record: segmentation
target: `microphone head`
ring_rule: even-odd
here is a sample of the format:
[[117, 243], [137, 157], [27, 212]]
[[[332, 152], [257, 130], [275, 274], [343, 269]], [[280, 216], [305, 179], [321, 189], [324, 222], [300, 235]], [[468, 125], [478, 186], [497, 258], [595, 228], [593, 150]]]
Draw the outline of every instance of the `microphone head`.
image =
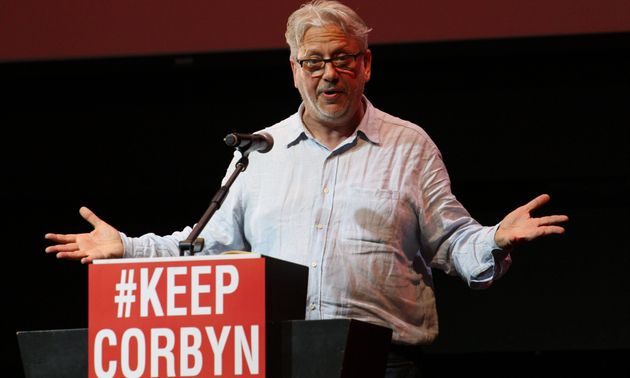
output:
[[229, 134], [224, 138], [224, 142], [231, 147], [235, 147], [242, 152], [249, 153], [255, 151], [262, 153], [266, 153], [272, 149], [274, 142], [272, 136], [265, 132], [258, 133], [251, 134], [239, 133], [233, 133]]
[[224, 142], [225, 142], [227, 146], [234, 147], [238, 146], [239, 142], [239, 140], [237, 136], [233, 133], [230, 134], [229, 134], [224, 138]]

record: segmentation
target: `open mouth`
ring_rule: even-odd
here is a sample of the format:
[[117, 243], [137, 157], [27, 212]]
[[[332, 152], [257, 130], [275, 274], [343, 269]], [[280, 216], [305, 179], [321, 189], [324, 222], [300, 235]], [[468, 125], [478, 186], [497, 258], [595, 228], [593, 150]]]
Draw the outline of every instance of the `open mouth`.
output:
[[330, 90], [325, 90], [320, 92], [320, 95], [327, 99], [333, 99], [340, 96], [343, 92], [340, 90], [332, 89], [328, 89]]

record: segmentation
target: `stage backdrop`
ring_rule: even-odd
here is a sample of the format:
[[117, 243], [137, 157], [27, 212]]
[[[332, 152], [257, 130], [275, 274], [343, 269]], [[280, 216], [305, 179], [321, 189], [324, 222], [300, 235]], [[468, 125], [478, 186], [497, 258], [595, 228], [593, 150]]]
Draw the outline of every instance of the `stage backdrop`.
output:
[[[284, 47], [284, 33], [287, 16], [303, 2], [292, 0], [265, 1], [253, 0], [230, 1], [188, 0], [67, 0], [51, 1], [29, 0], [4, 0], [0, 5], [0, 61], [55, 59], [75, 57], [146, 55], [173, 53], [268, 49]], [[349, 0], [345, 3], [357, 10], [373, 29], [372, 43], [389, 43], [527, 36], [538, 36], [630, 31], [630, 2], [626, 0], [481, 0], [477, 1], [457, 0], [398, 0], [385, 2], [378, 0]]]

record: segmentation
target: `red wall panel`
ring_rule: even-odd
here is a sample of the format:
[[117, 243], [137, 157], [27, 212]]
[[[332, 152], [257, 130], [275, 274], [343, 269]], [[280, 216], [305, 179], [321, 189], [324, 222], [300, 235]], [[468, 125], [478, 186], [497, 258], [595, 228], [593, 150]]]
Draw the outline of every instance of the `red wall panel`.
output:
[[[1, 0], [0, 5], [0, 61], [161, 54], [278, 48], [285, 47], [283, 35], [287, 17], [302, 2], [287, 0], [262, 1], [258, 0], [224, 1], [208, 0]], [[630, 31], [630, 0], [423, 0], [394, 0], [386, 2], [375, 0], [347, 0], [347, 4], [357, 10], [373, 29], [371, 43], [386, 43], [548, 35], [575, 34]]]

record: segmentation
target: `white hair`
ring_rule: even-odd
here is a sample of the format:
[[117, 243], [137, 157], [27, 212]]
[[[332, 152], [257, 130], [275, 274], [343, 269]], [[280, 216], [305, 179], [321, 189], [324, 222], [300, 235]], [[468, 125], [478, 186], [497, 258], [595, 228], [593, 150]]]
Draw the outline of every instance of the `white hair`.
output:
[[287, 23], [287, 29], [285, 35], [286, 41], [290, 48], [291, 58], [296, 58], [299, 47], [307, 30], [313, 27], [322, 27], [333, 25], [338, 27], [349, 36], [357, 40], [364, 51], [368, 46], [368, 34], [371, 30], [357, 13], [347, 6], [337, 1], [327, 0], [315, 0], [308, 3], [302, 4], [300, 8], [291, 14]]

